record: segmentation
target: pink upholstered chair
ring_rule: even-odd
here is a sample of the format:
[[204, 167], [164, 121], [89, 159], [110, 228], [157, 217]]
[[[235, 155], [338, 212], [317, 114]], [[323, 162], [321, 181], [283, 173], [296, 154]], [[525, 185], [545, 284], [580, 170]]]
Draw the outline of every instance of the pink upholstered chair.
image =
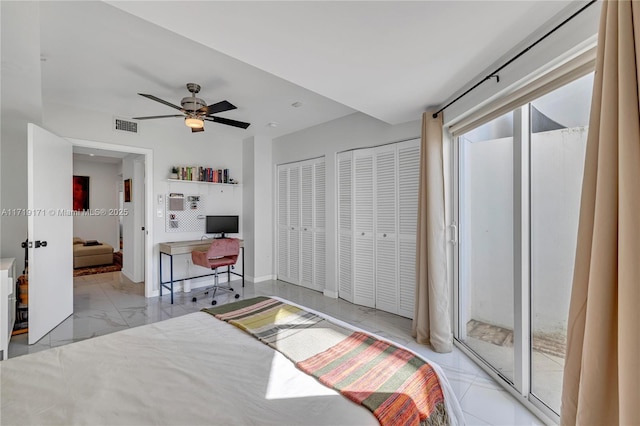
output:
[[[218, 289], [219, 290], [234, 292], [233, 288], [229, 286], [219, 286], [218, 268], [226, 266], [228, 268], [235, 264], [238, 258], [240, 247], [240, 240], [235, 238], [223, 238], [212, 240], [211, 244], [206, 252], [200, 251], [191, 251], [193, 264], [212, 269], [214, 272], [214, 285], [205, 289], [203, 293], [207, 295], [209, 290], [213, 289], [212, 301], [212, 305], [216, 304], [215, 296]], [[239, 299], [240, 295], [236, 293], [234, 297]], [[194, 296], [192, 301], [196, 302], [197, 298]]]

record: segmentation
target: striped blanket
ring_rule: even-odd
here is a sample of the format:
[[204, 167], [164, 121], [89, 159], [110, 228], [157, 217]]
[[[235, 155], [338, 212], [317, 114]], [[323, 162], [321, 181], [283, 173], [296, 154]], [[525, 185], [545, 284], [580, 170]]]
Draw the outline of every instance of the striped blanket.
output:
[[272, 298], [259, 297], [202, 310], [245, 331], [289, 358], [299, 369], [315, 377], [322, 383], [370, 410], [382, 425], [447, 425], [449, 421], [445, 408], [443, 392], [435, 372], [427, 362], [410, 352], [362, 332], [350, 330], [313, 313]]

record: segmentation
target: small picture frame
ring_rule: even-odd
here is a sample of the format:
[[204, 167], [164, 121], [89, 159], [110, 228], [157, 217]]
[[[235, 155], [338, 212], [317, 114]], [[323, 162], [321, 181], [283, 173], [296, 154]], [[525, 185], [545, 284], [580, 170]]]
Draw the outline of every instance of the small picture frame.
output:
[[73, 175], [73, 211], [83, 211], [89, 209], [89, 176], [77, 176]]
[[131, 202], [132, 200], [131, 187], [131, 179], [125, 179], [124, 182], [124, 202]]

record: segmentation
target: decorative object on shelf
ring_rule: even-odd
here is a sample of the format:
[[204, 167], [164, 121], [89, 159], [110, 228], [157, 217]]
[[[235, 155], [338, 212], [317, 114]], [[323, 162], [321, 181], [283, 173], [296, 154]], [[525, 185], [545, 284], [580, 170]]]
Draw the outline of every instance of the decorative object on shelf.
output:
[[89, 176], [77, 176], [73, 175], [73, 210], [78, 211], [89, 210]]
[[125, 179], [124, 182], [124, 202], [131, 202], [132, 197], [131, 190], [131, 183], [132, 185], [131, 179]]
[[169, 177], [171, 179], [179, 179], [178, 170], [178, 168], [176, 167], [172, 167], [172, 171]]

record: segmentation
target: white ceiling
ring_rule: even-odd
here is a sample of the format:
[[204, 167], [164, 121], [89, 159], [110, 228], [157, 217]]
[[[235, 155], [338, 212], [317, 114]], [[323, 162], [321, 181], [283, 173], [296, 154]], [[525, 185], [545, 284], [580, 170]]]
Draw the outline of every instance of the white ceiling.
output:
[[[41, 2], [43, 70], [43, 102], [78, 104], [124, 117], [171, 114], [176, 111], [135, 94], [149, 93], [176, 104], [188, 93], [183, 84], [194, 81], [202, 86], [200, 96], [210, 104], [225, 98], [239, 107], [218, 115], [252, 123], [247, 131], [207, 122], [207, 130], [241, 137], [258, 134], [275, 137], [341, 117], [359, 111], [391, 124], [417, 120], [424, 109], [441, 105], [454, 93], [554, 16], [575, 10], [585, 2], [553, 1], [328, 1], [324, 2], [220, 1], [111, 1], [103, 2]], [[303, 103], [301, 108], [290, 107], [297, 100]], [[267, 126], [271, 121], [279, 124], [275, 128]]]

